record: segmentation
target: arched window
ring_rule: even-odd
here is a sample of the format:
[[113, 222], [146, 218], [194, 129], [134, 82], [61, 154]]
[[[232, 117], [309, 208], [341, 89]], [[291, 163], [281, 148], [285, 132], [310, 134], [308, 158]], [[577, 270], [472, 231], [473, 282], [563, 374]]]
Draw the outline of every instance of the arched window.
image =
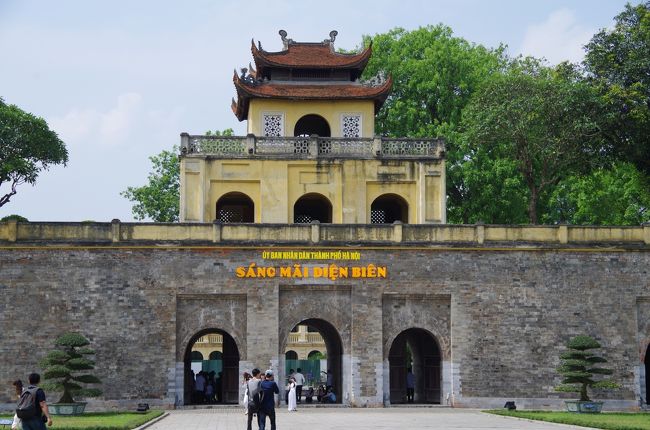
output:
[[201, 361], [203, 360], [203, 356], [201, 352], [199, 351], [192, 351], [191, 354], [191, 361]]
[[224, 357], [223, 356], [222, 352], [218, 351], [212, 351], [209, 356], [209, 360], [220, 360]]
[[316, 220], [322, 223], [332, 223], [332, 205], [326, 197], [316, 193], [311, 193], [305, 195], [298, 199], [294, 205], [294, 223], [309, 223]]
[[294, 350], [290, 350], [286, 352], [285, 355], [286, 360], [298, 360], [298, 356], [297, 352], [293, 351]]
[[402, 197], [396, 194], [385, 194], [376, 198], [371, 205], [371, 223], [386, 224], [391, 224], [398, 220], [404, 223], [408, 223], [408, 204]]
[[237, 192], [232, 192], [224, 195], [216, 202], [216, 219], [226, 223], [250, 223], [254, 222], [254, 203], [247, 195]]
[[317, 135], [320, 137], [330, 137], [331, 135], [329, 124], [327, 122], [323, 117], [313, 114], [303, 116], [297, 122], [294, 129], [294, 136], [306, 136]]

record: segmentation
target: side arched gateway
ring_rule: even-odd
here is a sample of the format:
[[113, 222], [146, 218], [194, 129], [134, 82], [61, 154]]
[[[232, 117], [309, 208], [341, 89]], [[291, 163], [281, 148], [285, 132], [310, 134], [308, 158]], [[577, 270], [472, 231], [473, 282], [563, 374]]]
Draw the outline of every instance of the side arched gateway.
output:
[[[424, 403], [437, 404], [441, 403], [441, 354], [435, 337], [426, 330], [418, 328], [410, 328], [400, 333], [392, 343], [389, 353], [390, 404], [408, 403]], [[412, 395], [408, 389], [409, 382], [413, 383]], [[409, 377], [409, 371], [413, 373]]]
[[644, 362], [645, 366], [645, 403], [650, 405], [650, 401], [648, 399], [648, 398], [650, 394], [650, 344], [647, 345]]
[[[188, 343], [184, 355], [185, 380], [184, 399], [186, 405], [193, 404], [207, 404], [212, 403], [235, 404], [239, 403], [239, 367], [240, 355], [234, 339], [225, 331], [217, 329], [206, 329], [195, 334]], [[211, 348], [218, 348], [222, 351], [214, 351], [209, 354], [209, 360], [197, 360], [198, 356], [206, 357], [198, 351], [202, 344], [211, 343]], [[206, 388], [208, 384], [212, 385], [212, 395], [206, 395]]]

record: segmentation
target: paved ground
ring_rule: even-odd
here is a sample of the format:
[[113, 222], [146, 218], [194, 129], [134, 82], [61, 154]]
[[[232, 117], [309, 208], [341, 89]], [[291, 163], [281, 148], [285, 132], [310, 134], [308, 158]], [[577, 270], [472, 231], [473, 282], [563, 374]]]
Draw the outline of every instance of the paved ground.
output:
[[[584, 427], [561, 425], [509, 418], [482, 413], [476, 410], [441, 408], [397, 408], [375, 409], [339, 408], [330, 409], [318, 408], [307, 408], [291, 413], [282, 408], [277, 411], [277, 430], [298, 429], [329, 430], [386, 430], [390, 429], [409, 430], [443, 429], [462, 430], [489, 430], [494, 429], [517, 430], [535, 430], [584, 429]], [[169, 416], [151, 426], [146, 430], [246, 430], [246, 417], [241, 409], [208, 409], [206, 410], [187, 410], [171, 411]], [[266, 429], [270, 429], [268, 419]], [[254, 424], [253, 429], [258, 429]]]

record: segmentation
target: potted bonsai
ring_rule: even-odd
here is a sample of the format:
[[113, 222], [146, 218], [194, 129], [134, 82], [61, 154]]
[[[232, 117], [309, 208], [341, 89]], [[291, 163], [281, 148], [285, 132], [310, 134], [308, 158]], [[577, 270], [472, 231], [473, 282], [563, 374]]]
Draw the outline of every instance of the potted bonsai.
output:
[[87, 347], [90, 342], [81, 334], [70, 332], [58, 337], [55, 342], [56, 349], [52, 351], [41, 361], [41, 365], [44, 369], [44, 381], [42, 388], [49, 391], [62, 392], [62, 395], [58, 402], [48, 405], [51, 413], [57, 415], [76, 415], [84, 412], [86, 402], [75, 402], [73, 396], [88, 397], [96, 397], [103, 393], [97, 388], [86, 388], [79, 384], [94, 384], [102, 382], [95, 376], [83, 371], [94, 369], [95, 362], [86, 356], [94, 355], [94, 350]]
[[580, 398], [576, 401], [565, 401], [568, 411], [582, 413], [601, 413], [603, 402], [593, 402], [588, 395], [588, 388], [609, 389], [619, 388], [619, 385], [608, 379], [603, 379], [599, 381], [594, 381], [594, 375], [611, 375], [613, 371], [608, 369], [595, 366], [608, 361], [604, 358], [591, 351], [602, 346], [590, 336], [582, 335], [573, 338], [567, 344], [568, 350], [560, 355], [561, 363], [557, 370], [563, 376], [562, 384], [554, 388], [560, 392], [580, 392]]

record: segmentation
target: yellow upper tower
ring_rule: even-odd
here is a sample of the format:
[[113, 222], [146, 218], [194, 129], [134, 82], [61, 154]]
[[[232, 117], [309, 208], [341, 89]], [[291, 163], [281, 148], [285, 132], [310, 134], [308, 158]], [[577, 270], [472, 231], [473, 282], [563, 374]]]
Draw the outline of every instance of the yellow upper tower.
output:
[[238, 99], [232, 102], [232, 110], [240, 121], [246, 120], [248, 135], [244, 137], [191, 136], [185, 133], [181, 134], [181, 222], [211, 222], [303, 223], [316, 221], [326, 223], [445, 223], [444, 143], [436, 139], [399, 139], [374, 137], [374, 118], [390, 91], [392, 80], [379, 77], [364, 83], [360, 77], [371, 55], [371, 46], [356, 54], [340, 54], [333, 49], [337, 31], [331, 31], [329, 39], [319, 43], [295, 42], [281, 29], [283, 51], [268, 52], [252, 41], [252, 52], [256, 69], [243, 69], [233, 77]]

